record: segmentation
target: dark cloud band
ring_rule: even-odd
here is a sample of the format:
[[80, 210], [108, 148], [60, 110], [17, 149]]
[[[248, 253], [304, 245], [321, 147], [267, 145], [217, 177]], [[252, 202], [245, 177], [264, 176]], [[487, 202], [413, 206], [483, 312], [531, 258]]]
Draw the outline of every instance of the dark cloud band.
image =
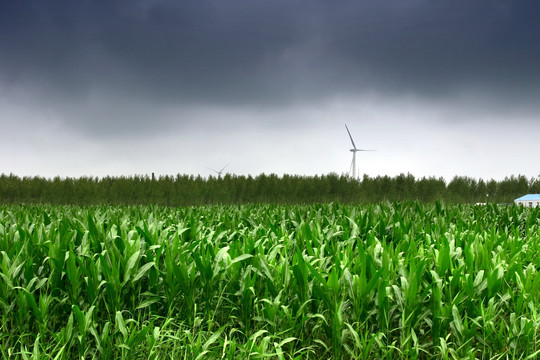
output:
[[[121, 105], [128, 103], [178, 106], [210, 103], [225, 106], [281, 106], [299, 101], [308, 102], [340, 94], [359, 94], [373, 91], [388, 94], [414, 94], [421, 97], [446, 98], [469, 92], [482, 94], [495, 102], [520, 100], [526, 104], [537, 100], [540, 81], [540, 24], [535, 16], [540, 8], [536, 1], [408, 1], [386, 0], [374, 2], [278, 1], [184, 1], [175, 3], [156, 1], [4, 1], [0, 7], [0, 83], [7, 89], [24, 88], [25, 96], [57, 108], [71, 119], [101, 118], [105, 108], [118, 106], [117, 110], [122, 116]], [[70, 116], [83, 108], [89, 116]]]

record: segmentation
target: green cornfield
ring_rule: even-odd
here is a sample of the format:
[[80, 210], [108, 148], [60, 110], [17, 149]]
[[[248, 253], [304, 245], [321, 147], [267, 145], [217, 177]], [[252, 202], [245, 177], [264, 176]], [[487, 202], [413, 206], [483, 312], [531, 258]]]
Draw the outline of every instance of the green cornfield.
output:
[[171, 208], [156, 206], [92, 206], [12, 205], [0, 206], [0, 354], [3, 359], [459, 359], [534, 359], [540, 357], [540, 209], [489, 204], [485, 206], [432, 204], [400, 202], [358, 206], [334, 204], [302, 205], [242, 205]]

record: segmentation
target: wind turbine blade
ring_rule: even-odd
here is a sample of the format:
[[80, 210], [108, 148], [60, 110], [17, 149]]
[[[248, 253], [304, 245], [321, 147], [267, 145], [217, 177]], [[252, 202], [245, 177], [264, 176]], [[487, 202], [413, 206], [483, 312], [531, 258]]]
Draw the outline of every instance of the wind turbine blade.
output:
[[220, 172], [216, 170], [211, 168], [207, 167], [207, 169], [211, 170], [217, 173], [218, 173]]
[[220, 171], [220, 173], [223, 172], [223, 171], [230, 163], [231, 162], [227, 163], [228, 164], [224, 166]]
[[354, 149], [356, 149], [356, 146], [353, 139], [351, 134], [346, 124], [345, 125], [345, 126], [349, 135], [351, 141]]

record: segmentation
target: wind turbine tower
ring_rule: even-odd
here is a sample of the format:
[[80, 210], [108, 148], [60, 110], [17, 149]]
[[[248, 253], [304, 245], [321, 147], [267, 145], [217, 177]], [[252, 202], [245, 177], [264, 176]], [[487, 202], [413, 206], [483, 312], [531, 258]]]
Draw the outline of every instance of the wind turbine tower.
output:
[[353, 156], [351, 166], [351, 177], [355, 179], [357, 179], [356, 161], [356, 153], [362, 151], [376, 151], [374, 150], [358, 149], [355, 144], [351, 134], [346, 124], [345, 125], [353, 147], [353, 148], [349, 150], [353, 153]]

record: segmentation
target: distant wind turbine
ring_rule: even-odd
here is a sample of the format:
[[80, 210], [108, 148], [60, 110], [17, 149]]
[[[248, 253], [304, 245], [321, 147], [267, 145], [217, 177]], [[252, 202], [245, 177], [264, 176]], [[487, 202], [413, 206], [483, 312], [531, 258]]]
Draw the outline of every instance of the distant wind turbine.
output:
[[226, 165], [220, 170], [219, 171], [211, 168], [207, 167], [208, 169], [213, 171], [217, 173], [219, 178], [220, 176], [221, 178], [221, 175], [226, 167], [231, 163], [229, 163]]
[[376, 151], [374, 150], [358, 149], [355, 144], [351, 134], [346, 124], [345, 125], [353, 147], [350, 151], [353, 152], [353, 156], [351, 166], [352, 171], [351, 173], [353, 178], [357, 179], [356, 168], [356, 152], [365, 151]]

